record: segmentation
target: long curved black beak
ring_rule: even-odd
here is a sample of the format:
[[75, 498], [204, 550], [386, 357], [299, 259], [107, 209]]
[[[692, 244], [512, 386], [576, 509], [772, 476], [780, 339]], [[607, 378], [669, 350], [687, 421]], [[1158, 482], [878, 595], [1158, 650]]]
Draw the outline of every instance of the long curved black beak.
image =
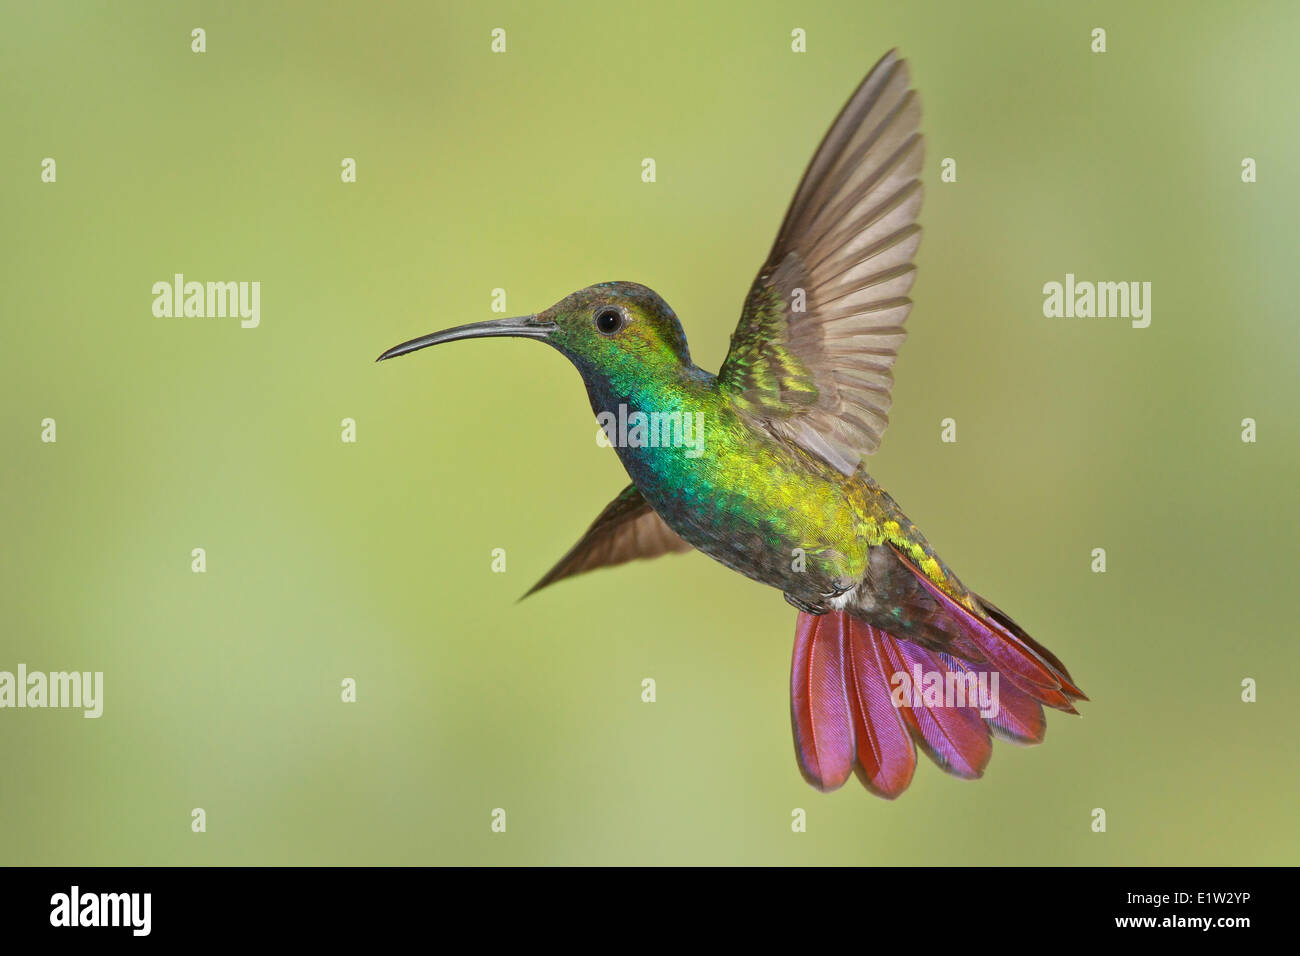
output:
[[406, 354], [426, 347], [462, 339], [503, 336], [545, 339], [556, 327], [555, 323], [539, 319], [535, 314], [468, 324], [432, 333], [404, 342], [383, 352], [376, 361], [381, 361]]

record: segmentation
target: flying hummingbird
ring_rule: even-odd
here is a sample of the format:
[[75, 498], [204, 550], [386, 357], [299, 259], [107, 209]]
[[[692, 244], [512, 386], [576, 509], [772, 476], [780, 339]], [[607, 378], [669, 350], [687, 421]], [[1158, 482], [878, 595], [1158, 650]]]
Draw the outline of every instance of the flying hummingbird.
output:
[[767, 259], [749, 290], [728, 354], [716, 376], [693, 364], [678, 317], [656, 292], [633, 282], [609, 282], [586, 287], [536, 315], [474, 323], [422, 336], [386, 350], [379, 361], [461, 338], [508, 336], [538, 339], [561, 352], [581, 373], [593, 409], [631, 479], [571, 550], [528, 593], [592, 569], [694, 548], [750, 578], [779, 589], [798, 612], [791, 678], [791, 713], [797, 759], [804, 778], [820, 790], [838, 789], [854, 771], [868, 791], [894, 799], [912, 780], [918, 747], [947, 772], [969, 779], [983, 775], [995, 736], [1025, 744], [1040, 743], [1045, 733], [1044, 705], [1071, 713], [1082, 694], [1061, 662], [992, 603], [965, 587], [863, 465], [886, 429], [895, 357], [903, 340], [918, 241], [923, 153], [919, 102], [904, 62], [892, 50], [875, 65], [842, 109], [806, 169]]

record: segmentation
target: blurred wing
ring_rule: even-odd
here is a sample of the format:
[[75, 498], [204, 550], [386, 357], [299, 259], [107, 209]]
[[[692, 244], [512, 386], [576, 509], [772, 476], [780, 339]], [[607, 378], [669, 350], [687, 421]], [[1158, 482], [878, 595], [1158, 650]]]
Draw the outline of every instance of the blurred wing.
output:
[[919, 176], [923, 159], [919, 97], [910, 88], [906, 65], [892, 50], [872, 69], [837, 117], [806, 170], [771, 252], [751, 288], [718, 379], [744, 413], [851, 475], [864, 455], [874, 452], [888, 423], [893, 364], [905, 334], [902, 327], [912, 304], [907, 297], [916, 271], [912, 263], [921, 231], [916, 222], [923, 194]]
[[692, 547], [677, 535], [650, 506], [634, 485], [629, 485], [605, 508], [579, 541], [545, 576], [524, 595], [524, 598], [559, 580], [601, 567], [618, 565], [639, 558], [652, 558], [668, 553], [689, 551]]

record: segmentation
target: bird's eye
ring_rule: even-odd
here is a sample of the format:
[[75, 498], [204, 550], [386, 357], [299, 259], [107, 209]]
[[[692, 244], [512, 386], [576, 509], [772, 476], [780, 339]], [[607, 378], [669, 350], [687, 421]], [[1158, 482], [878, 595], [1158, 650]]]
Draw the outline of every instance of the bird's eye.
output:
[[611, 307], [604, 307], [596, 311], [594, 318], [595, 325], [599, 332], [605, 335], [611, 335], [620, 330], [624, 323], [624, 315], [619, 309]]

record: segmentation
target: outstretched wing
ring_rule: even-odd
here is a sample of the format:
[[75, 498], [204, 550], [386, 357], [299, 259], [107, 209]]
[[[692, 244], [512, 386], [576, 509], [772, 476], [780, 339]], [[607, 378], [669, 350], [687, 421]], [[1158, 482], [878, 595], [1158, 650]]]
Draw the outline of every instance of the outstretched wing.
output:
[[893, 363], [903, 338], [920, 229], [916, 222], [923, 194], [919, 176], [923, 159], [919, 97], [909, 87], [907, 66], [892, 50], [872, 69], [837, 117], [807, 168], [769, 256], [753, 284], [718, 379], [744, 413], [849, 474], [854, 473], [862, 457], [875, 451], [888, 422]]
[[651, 507], [634, 485], [629, 485], [604, 509], [578, 542], [547, 574], [524, 595], [524, 598], [559, 580], [601, 567], [618, 565], [635, 559], [656, 557], [667, 553], [688, 551], [692, 547], [676, 534]]

